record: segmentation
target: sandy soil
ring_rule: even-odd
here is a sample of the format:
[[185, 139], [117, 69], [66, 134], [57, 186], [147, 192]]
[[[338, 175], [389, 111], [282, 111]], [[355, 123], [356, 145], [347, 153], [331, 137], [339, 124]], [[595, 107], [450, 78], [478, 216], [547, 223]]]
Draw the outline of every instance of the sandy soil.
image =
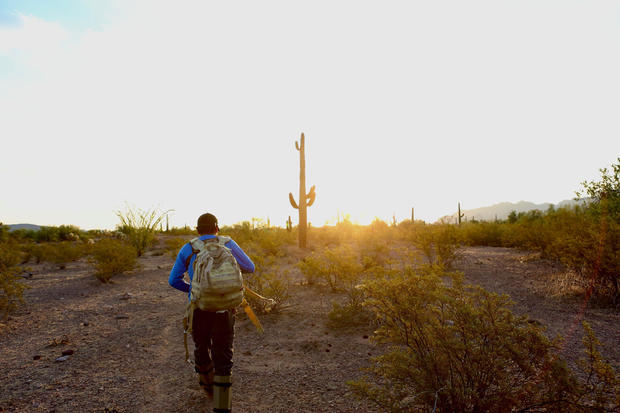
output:
[[[24, 295], [28, 304], [0, 326], [0, 411], [23, 412], [211, 412], [210, 401], [199, 387], [192, 368], [184, 362], [183, 335], [181, 321], [187, 297], [167, 285], [167, 278], [173, 259], [167, 255], [155, 255], [151, 252], [139, 260], [142, 267], [133, 273], [115, 278], [114, 284], [102, 285], [93, 277], [91, 267], [84, 261], [72, 263], [63, 271], [45, 265], [33, 266], [33, 277], [23, 281], [31, 287]], [[233, 411], [240, 412], [366, 412], [380, 411], [370, 404], [352, 397], [346, 385], [347, 381], [359, 377], [360, 371], [379, 350], [367, 337], [373, 333], [369, 328], [333, 330], [326, 327], [327, 313], [338, 296], [319, 286], [304, 286], [292, 263], [297, 259], [291, 254], [283, 263], [292, 269], [291, 305], [280, 313], [260, 316], [266, 332], [260, 336], [245, 317], [239, 317], [236, 326]], [[564, 355], [573, 361], [578, 355], [581, 328], [574, 328], [580, 316], [588, 320], [604, 345], [603, 354], [620, 370], [620, 315], [617, 311], [589, 306], [582, 312], [582, 298], [549, 297], [544, 288], [562, 270], [552, 264], [520, 251], [498, 248], [464, 248], [457, 266], [469, 280], [493, 291], [510, 294], [519, 313], [526, 313], [547, 326], [550, 335], [561, 334], [568, 337]], [[64, 352], [71, 353], [64, 361], [56, 361]]]

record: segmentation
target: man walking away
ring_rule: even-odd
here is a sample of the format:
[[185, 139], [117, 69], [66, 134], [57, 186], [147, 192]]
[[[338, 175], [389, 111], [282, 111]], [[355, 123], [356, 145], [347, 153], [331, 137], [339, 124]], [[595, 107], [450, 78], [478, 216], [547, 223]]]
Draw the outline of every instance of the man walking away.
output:
[[[235, 308], [220, 309], [216, 311], [202, 310], [197, 307], [189, 317], [193, 340], [195, 345], [194, 355], [195, 361], [195, 369], [198, 374], [200, 384], [214, 400], [214, 412], [226, 413], [231, 411], [231, 395], [233, 356], [234, 324]], [[242, 249], [231, 239], [227, 237], [217, 236], [219, 229], [216, 217], [208, 212], [198, 217], [197, 226], [199, 237], [184, 245], [179, 252], [169, 277], [169, 284], [173, 287], [188, 294], [191, 301], [192, 297], [191, 289], [194, 278], [194, 263], [199, 253], [206, 248], [212, 248], [215, 243], [222, 243], [234, 258], [241, 272], [250, 273], [254, 272], [255, 268], [254, 264]], [[184, 272], [188, 273], [190, 283], [183, 281]], [[207, 271], [216, 265], [211, 258]]]

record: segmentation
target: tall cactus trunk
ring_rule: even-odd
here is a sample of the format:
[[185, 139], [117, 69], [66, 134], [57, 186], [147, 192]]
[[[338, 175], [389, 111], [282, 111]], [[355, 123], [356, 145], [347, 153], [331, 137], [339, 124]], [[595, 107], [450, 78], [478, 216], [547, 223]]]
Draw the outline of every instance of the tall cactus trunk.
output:
[[305, 201], [306, 197], [305, 167], [305, 138], [303, 132], [301, 135], [299, 148], [300, 160], [300, 175], [299, 200], [299, 248], [306, 248], [307, 244], [307, 206]]
[[296, 149], [300, 152], [300, 176], [299, 199], [299, 205], [294, 199], [292, 193], [289, 193], [289, 200], [294, 209], [299, 209], [299, 223], [298, 227], [299, 237], [299, 248], [306, 248], [307, 244], [307, 207], [310, 207], [314, 202], [316, 197], [315, 186], [311, 187], [310, 191], [306, 194], [305, 169], [305, 138], [302, 132], [300, 142], [295, 142]]

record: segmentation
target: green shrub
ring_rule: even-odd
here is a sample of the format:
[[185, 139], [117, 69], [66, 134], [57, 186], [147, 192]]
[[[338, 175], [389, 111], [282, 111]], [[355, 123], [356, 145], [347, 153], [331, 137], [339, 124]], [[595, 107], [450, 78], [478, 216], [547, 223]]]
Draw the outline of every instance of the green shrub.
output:
[[117, 211], [117, 215], [121, 222], [117, 229], [120, 232], [126, 235], [128, 240], [134, 247], [138, 256], [142, 255], [155, 239], [155, 234], [159, 225], [169, 211], [161, 212], [154, 209], [150, 210], [134, 209], [127, 207], [125, 211]]
[[9, 227], [4, 225], [0, 222], [0, 243], [5, 242], [8, 240], [9, 236]]
[[498, 247], [503, 246], [503, 236], [504, 224], [497, 222], [475, 221], [477, 222], [467, 222], [462, 224], [459, 230], [461, 237], [462, 243], [472, 246], [491, 246]]
[[543, 334], [542, 328], [528, 322], [527, 318], [515, 316], [510, 310], [508, 296], [500, 296], [463, 283], [461, 275], [446, 273], [436, 270], [410, 270], [398, 276], [369, 281], [361, 287], [367, 296], [365, 305], [374, 312], [380, 326], [373, 339], [391, 346], [387, 353], [375, 358], [373, 366], [368, 369], [368, 376], [350, 384], [356, 394], [369, 399], [392, 412], [532, 412], [537, 411], [570, 412], [583, 411], [590, 407], [597, 412], [612, 407], [619, 383], [609, 365], [601, 360], [594, 340], [589, 340], [590, 374], [587, 381], [580, 381], [558, 356], [559, 346]]
[[188, 243], [188, 241], [182, 238], [178, 237], [172, 238], [165, 238], [165, 249], [174, 260], [177, 256], [180, 250], [184, 245]]
[[94, 266], [96, 270], [95, 277], [100, 281], [104, 283], [108, 283], [112, 276], [124, 273], [135, 268], [137, 261], [137, 254], [134, 246], [122, 241], [110, 239], [104, 239], [94, 244], [92, 255], [89, 260]]
[[411, 238], [413, 243], [422, 253], [430, 265], [439, 265], [449, 269], [458, 257], [458, 249], [460, 245], [458, 229], [454, 225], [446, 224], [435, 224], [433, 225], [426, 225], [417, 227]]
[[266, 298], [274, 301], [271, 302], [265, 300], [258, 299], [251, 295], [246, 293], [245, 298], [253, 309], [258, 313], [278, 312], [290, 299], [290, 281], [286, 273], [281, 274], [277, 268], [264, 271], [254, 276], [246, 276], [243, 283], [253, 291]]
[[51, 248], [51, 255], [48, 259], [62, 269], [66, 268], [66, 264], [78, 260], [87, 254], [87, 247], [85, 244], [66, 241], [55, 243], [49, 245]]
[[11, 243], [0, 243], [0, 311], [4, 318], [21, 303], [23, 303], [22, 293], [27, 287], [19, 281], [20, 279], [17, 275], [19, 272], [18, 264], [22, 261], [21, 253], [16, 245]]
[[51, 262], [54, 254], [54, 250], [50, 243], [44, 243], [40, 244], [29, 244], [26, 248], [29, 254], [35, 259], [35, 263], [39, 264], [42, 262]]
[[325, 281], [332, 291], [350, 291], [358, 284], [363, 268], [357, 255], [350, 246], [342, 246], [335, 248], [329, 248], [317, 253], [313, 253], [297, 264], [301, 271], [304, 275], [308, 284], [312, 284], [319, 280]]

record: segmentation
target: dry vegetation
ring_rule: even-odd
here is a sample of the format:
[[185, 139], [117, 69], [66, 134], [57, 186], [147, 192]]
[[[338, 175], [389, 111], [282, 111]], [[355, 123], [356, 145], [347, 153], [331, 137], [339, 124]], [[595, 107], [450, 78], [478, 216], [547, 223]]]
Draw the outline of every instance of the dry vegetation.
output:
[[[276, 301], [267, 305], [256, 298], [251, 302], [265, 327], [265, 334], [259, 336], [242, 313], [237, 313], [234, 400], [235, 411], [252, 412], [277, 411], [504, 412], [614, 412], [620, 407], [618, 280], [620, 265], [620, 163], [611, 175], [604, 170], [600, 182], [583, 183], [591, 203], [581, 207], [511, 216], [504, 222], [470, 222], [460, 226], [407, 221], [391, 226], [379, 220], [364, 228], [345, 221], [333, 227], [309, 228], [307, 249], [296, 248], [297, 229], [254, 228], [248, 223], [223, 228], [253, 259], [259, 271], [246, 277], [247, 286]], [[138, 213], [147, 220], [122, 220], [121, 232], [82, 231], [74, 227], [45, 228], [42, 232], [8, 232], [0, 225], [0, 309], [6, 315], [0, 326], [0, 411], [209, 411], [210, 405], [183, 359], [181, 318], [187, 297], [167, 285], [168, 274], [178, 249], [196, 234], [180, 228], [156, 235], [154, 222], [162, 218], [151, 210]]]

